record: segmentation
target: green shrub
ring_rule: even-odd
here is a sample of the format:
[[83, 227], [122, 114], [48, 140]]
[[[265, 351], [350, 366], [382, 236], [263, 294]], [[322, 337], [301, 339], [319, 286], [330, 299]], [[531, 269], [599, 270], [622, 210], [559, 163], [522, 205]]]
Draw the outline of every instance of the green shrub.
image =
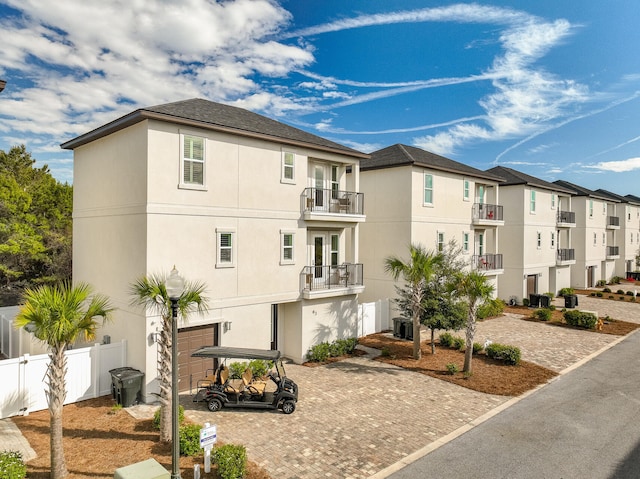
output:
[[307, 360], [315, 362], [321, 362], [325, 361], [330, 357], [331, 349], [329, 342], [324, 342], [315, 345], [310, 348], [307, 354]]
[[197, 424], [188, 424], [180, 427], [179, 432], [179, 440], [180, 454], [186, 456], [192, 456], [197, 454], [201, 451], [200, 444], [200, 432], [201, 426]]
[[604, 287], [602, 292], [605, 293], [610, 293], [613, 291], [610, 288], [606, 287]]
[[505, 345], [497, 343], [492, 343], [486, 348], [486, 352], [487, 356], [493, 359], [502, 361], [510, 365], [515, 365], [519, 364], [521, 357], [521, 352], [519, 348], [514, 346]]
[[601, 292], [597, 292], [596, 295], [597, 297], [601, 298], [603, 297], [603, 293]]
[[465, 338], [459, 337], [454, 337], [452, 341], [451, 347], [455, 349], [457, 349], [461, 351], [464, 351], [466, 347], [466, 342]]
[[625, 294], [624, 291], [625, 290], [619, 289], [615, 292], [618, 294]]
[[548, 308], [545, 309], [548, 309], [550, 311], [555, 311], [557, 309], [555, 305], [551, 304], [550, 304]]
[[628, 296], [634, 296], [634, 295], [633, 291], [627, 291], [626, 294]]
[[[153, 417], [152, 424], [153, 428], [157, 430], [160, 430], [160, 420], [161, 408], [158, 408], [155, 412]], [[178, 410], [179, 411], [178, 416], [178, 420], [179, 424], [182, 424], [184, 420], [184, 407], [180, 404]]]
[[594, 314], [580, 311], [578, 310], [573, 310], [564, 312], [564, 318], [567, 324], [577, 327], [587, 329], [591, 329], [595, 328], [597, 322], [597, 318]]
[[604, 280], [598, 280], [596, 283], [596, 287], [602, 287], [606, 285], [606, 281]]
[[559, 296], [563, 296], [570, 295], [574, 294], [574, 289], [570, 287], [566, 287], [559, 290]]
[[443, 333], [439, 335], [439, 341], [442, 346], [446, 347], [450, 347], [452, 343], [453, 339], [453, 335], [449, 333]]
[[505, 307], [505, 303], [500, 299], [493, 299], [486, 302], [479, 307], [477, 313], [477, 319], [484, 319], [488, 317], [500, 316], [503, 312]]
[[26, 476], [26, 467], [24, 463], [20, 452], [10, 451], [0, 452], [0, 479], [24, 479]]
[[482, 344], [480, 343], [474, 342], [473, 345], [473, 354], [477, 354], [481, 352], [484, 349]]
[[623, 278], [622, 278], [619, 276], [613, 276], [610, 281], [610, 284], [620, 284], [620, 283]]
[[212, 455], [213, 457], [213, 461], [218, 465], [218, 473], [222, 479], [239, 479], [244, 477], [246, 473], [247, 460], [246, 449], [245, 447], [241, 445], [225, 444], [225, 445], [215, 448]]
[[249, 367], [249, 363], [245, 362], [232, 362], [229, 366], [229, 370], [230, 378], [238, 379], [241, 378], [245, 370]]
[[548, 321], [551, 319], [552, 313], [550, 309], [545, 308], [541, 308], [534, 311], [533, 316], [539, 320], [544, 321]]
[[529, 299], [527, 298], [523, 298], [523, 306], [528, 307], [529, 305]]
[[613, 299], [616, 298], [612, 295], [609, 295], [608, 298], [609, 299]]
[[591, 292], [590, 295], [590, 296], [595, 297], [596, 295], [596, 293], [595, 292]]
[[262, 378], [266, 376], [268, 371], [272, 367], [271, 363], [265, 360], [256, 359], [249, 361], [249, 368], [251, 369], [253, 377]]
[[336, 357], [341, 356], [353, 353], [358, 343], [357, 338], [350, 338], [346, 339], [339, 339], [335, 341], [330, 344], [330, 357]]
[[459, 371], [459, 370], [458, 366], [454, 363], [448, 363], [447, 365], [446, 363], [446, 368], [449, 374], [453, 375]]
[[391, 356], [391, 353], [389, 347], [385, 346], [381, 349], [381, 356], [383, 357], [387, 357]]
[[625, 297], [624, 296], [620, 296], [619, 299], [620, 300], [624, 301], [625, 299]]

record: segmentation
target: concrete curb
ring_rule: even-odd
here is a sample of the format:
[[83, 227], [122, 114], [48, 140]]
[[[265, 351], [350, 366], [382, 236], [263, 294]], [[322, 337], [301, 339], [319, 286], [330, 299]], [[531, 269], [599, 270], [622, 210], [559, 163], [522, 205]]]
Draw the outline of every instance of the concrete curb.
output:
[[578, 368], [599, 355], [615, 346], [632, 335], [637, 333], [640, 329], [636, 329], [630, 333], [620, 337], [605, 346], [599, 350], [589, 355], [563, 370], [555, 377], [546, 383], [542, 384], [537, 387], [511, 399], [465, 425], [461, 427], [408, 455], [406, 457], [371, 476], [370, 479], [383, 479], [398, 471], [444, 445], [448, 443], [498, 414], [553, 382], [560, 379], [564, 375]]

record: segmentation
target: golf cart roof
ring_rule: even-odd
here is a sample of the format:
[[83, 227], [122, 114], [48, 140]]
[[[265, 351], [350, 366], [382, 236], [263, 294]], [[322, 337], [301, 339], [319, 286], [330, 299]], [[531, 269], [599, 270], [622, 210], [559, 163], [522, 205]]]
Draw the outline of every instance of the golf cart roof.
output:
[[267, 350], [246, 348], [211, 346], [204, 346], [195, 351], [190, 355], [193, 357], [220, 358], [256, 359], [270, 360], [274, 361], [280, 358], [281, 354], [279, 350]]

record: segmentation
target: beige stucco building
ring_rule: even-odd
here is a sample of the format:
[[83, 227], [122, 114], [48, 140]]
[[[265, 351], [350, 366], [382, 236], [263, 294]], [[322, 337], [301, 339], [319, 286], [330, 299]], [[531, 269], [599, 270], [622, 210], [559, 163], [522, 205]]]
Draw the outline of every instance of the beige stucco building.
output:
[[501, 252], [504, 256], [505, 268], [504, 274], [499, 277], [499, 296], [506, 301], [514, 300], [521, 305], [523, 298], [530, 299], [532, 294], [557, 293], [562, 288], [571, 286], [571, 269], [576, 262], [573, 244], [573, 231], [576, 227], [576, 216], [572, 208], [571, 197], [573, 190], [551, 183], [510, 168], [499, 166], [488, 171], [505, 179], [500, 188], [501, 200], [504, 207], [505, 226], [501, 228]]
[[361, 226], [360, 245], [360, 257], [364, 265], [366, 290], [360, 297], [364, 302], [396, 297], [393, 278], [384, 270], [384, 259], [390, 256], [407, 257], [409, 244], [420, 244], [431, 250], [438, 250], [454, 239], [462, 249], [464, 257], [470, 266], [483, 271], [496, 287], [498, 278], [503, 272], [503, 258], [499, 248], [499, 231], [504, 223], [498, 187], [502, 179], [497, 176], [411, 146], [397, 144], [372, 153], [370, 159], [362, 160], [360, 187], [367, 199], [367, 222]]
[[86, 281], [111, 298], [118, 309], [115, 322], [100, 331], [114, 340], [129, 339], [128, 364], [146, 373], [146, 395], [155, 391], [156, 363], [155, 333], [159, 330], [159, 319], [132, 305], [128, 285], [142, 275], [168, 273], [174, 265], [186, 279], [206, 283], [210, 310], [205, 316], [191, 315], [188, 324], [181, 324], [179, 334], [181, 390], [188, 389], [210, 365], [188, 357], [199, 345], [220, 345], [279, 349], [292, 360], [301, 362], [311, 344], [354, 335], [359, 294], [364, 290], [359, 250], [360, 224], [365, 220], [363, 195], [359, 190], [359, 163], [364, 154], [249, 111], [198, 99], [140, 109], [61, 145], [74, 151], [74, 210], [73, 281]]

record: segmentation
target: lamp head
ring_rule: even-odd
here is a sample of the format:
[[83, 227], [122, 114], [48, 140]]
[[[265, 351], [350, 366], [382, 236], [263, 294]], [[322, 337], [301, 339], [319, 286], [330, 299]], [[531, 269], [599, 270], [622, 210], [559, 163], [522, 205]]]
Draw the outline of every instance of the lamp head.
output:
[[184, 278], [180, 275], [175, 266], [174, 266], [165, 284], [166, 290], [170, 300], [176, 300], [180, 298], [184, 291], [185, 286], [185, 282]]

